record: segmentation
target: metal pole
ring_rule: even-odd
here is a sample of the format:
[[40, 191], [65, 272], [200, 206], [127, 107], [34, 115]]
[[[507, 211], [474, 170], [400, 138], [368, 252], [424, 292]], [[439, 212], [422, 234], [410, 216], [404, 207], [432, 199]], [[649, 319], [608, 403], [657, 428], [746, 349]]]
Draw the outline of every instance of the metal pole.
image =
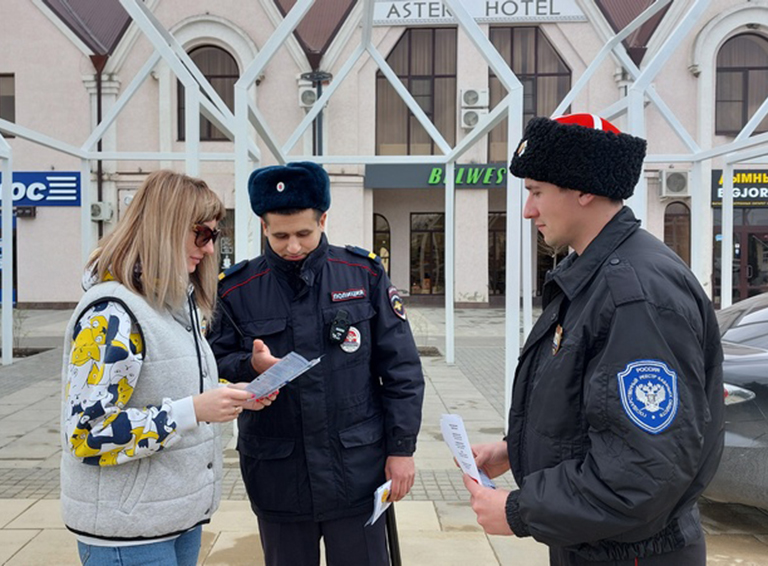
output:
[[197, 88], [186, 87], [185, 92], [185, 132], [186, 154], [185, 162], [187, 175], [195, 177], [199, 176], [200, 172], [199, 166], [200, 140], [200, 95]]
[[[642, 138], [646, 138], [645, 131], [644, 100], [644, 92], [633, 87], [629, 91], [627, 95], [628, 101], [628, 133]], [[627, 200], [627, 204], [633, 211], [637, 219], [641, 221], [643, 226], [647, 227], [648, 223], [647, 210], [648, 210], [647, 197], [647, 183], [644, 175], [642, 173], [634, 190], [634, 194]]]
[[[318, 114], [316, 120], [316, 155], [321, 156], [323, 155], [323, 113], [322, 108]], [[318, 80], [316, 84], [317, 100], [321, 99], [322, 93], [322, 80]]]
[[[239, 262], [260, 255], [259, 223], [252, 215], [247, 187], [248, 180], [253, 163], [249, 159], [248, 150], [249, 134], [249, 110], [247, 86], [237, 83], [235, 87], [235, 181], [234, 185], [235, 205], [235, 228], [234, 232], [235, 262]], [[253, 220], [257, 227], [251, 235], [250, 225]]]
[[13, 230], [12, 159], [10, 156], [2, 160], [2, 214], [1, 212], [3, 232], [2, 247], [2, 365], [6, 366], [12, 364], [13, 358], [13, 259], [14, 252], [13, 247]]
[[[96, 128], [101, 123], [102, 119], [103, 106], [102, 95], [103, 95], [102, 74], [109, 57], [108, 53], [103, 55], [92, 55], [90, 58], [96, 72]], [[97, 201], [103, 201], [103, 162], [100, 156], [96, 162], [96, 171]], [[104, 222], [100, 220], [97, 223], [99, 240], [103, 236]], [[102, 139], [100, 136], [97, 143], [97, 152], [100, 154], [103, 148]]]
[[385, 513], [386, 517], [386, 530], [389, 549], [390, 561], [392, 566], [402, 566], [402, 563], [399, 544], [399, 539], [396, 522], [396, 518], [394, 508], [394, 503], [388, 507]]
[[92, 250], [94, 241], [93, 232], [93, 226], [90, 217], [90, 209], [92, 201], [91, 188], [91, 174], [90, 161], [87, 159], [82, 159], [80, 168], [81, 174], [81, 254], [81, 267], [85, 266]]
[[[507, 247], [505, 273], [505, 412], [505, 420], [509, 412], [515, 371], [520, 350], [520, 317], [521, 279], [519, 275], [521, 267], [522, 249], [521, 240], [523, 203], [525, 196], [522, 180], [508, 173], [507, 178], [506, 199], [507, 219], [506, 217]], [[515, 102], [508, 113], [508, 154], [507, 163], [511, 162], [512, 157], [522, 133], [522, 92], [515, 95]], [[524, 277], [532, 277], [531, 264], [522, 265]]]
[[714, 299], [713, 291], [710, 282], [706, 277], [707, 267], [711, 262], [711, 258], [705, 249], [711, 246], [711, 236], [707, 236], [708, 217], [711, 217], [711, 208], [709, 203], [707, 186], [704, 182], [704, 176], [703, 172], [704, 166], [702, 162], [698, 161], [693, 164], [691, 179], [691, 251], [690, 264], [691, 270], [708, 293], [710, 297]]
[[445, 331], [446, 363], [450, 365], [455, 363], [455, 315], [454, 304], [455, 282], [455, 162], [449, 161], [445, 166], [445, 257], [445, 271], [444, 275], [445, 291]]
[[[733, 164], [726, 160], [723, 170], [723, 189], [721, 213], [721, 264], [720, 268], [721, 282], [720, 308], [726, 308], [732, 304], [733, 292], [733, 261], [734, 241], [733, 226], [734, 222], [733, 213]], [[744, 242], [740, 242], [742, 247], [740, 252], [744, 253]]]

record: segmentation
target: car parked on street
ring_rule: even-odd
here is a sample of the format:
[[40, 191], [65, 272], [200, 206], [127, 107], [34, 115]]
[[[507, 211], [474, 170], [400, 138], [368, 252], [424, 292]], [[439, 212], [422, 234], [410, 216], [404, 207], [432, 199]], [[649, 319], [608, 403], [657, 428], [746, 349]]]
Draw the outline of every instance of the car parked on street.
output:
[[725, 448], [717, 473], [704, 495], [711, 500], [749, 505], [768, 509], [768, 293], [746, 299], [721, 310], [717, 314], [724, 349], [725, 415], [726, 425]]

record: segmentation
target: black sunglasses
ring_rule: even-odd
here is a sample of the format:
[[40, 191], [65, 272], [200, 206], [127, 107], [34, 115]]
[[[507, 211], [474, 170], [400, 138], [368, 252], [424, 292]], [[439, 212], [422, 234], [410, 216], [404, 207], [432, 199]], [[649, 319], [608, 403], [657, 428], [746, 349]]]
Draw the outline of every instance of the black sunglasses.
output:
[[191, 230], [196, 233], [195, 240], [195, 245], [200, 248], [204, 247], [211, 241], [215, 243], [221, 232], [218, 228], [214, 229], [202, 224], [194, 224]]

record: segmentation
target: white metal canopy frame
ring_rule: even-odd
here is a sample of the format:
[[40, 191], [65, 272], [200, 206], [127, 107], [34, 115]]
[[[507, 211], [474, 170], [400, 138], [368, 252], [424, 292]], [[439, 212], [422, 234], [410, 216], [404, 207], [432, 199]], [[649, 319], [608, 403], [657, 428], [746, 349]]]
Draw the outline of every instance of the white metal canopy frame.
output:
[[[12, 149], [3, 137], [4, 132], [80, 159], [82, 188], [81, 221], [81, 259], [84, 264], [93, 246], [90, 225], [90, 160], [137, 161], [184, 161], [188, 175], [198, 175], [200, 161], [234, 161], [235, 171], [235, 239], [238, 261], [259, 253], [260, 238], [250, 238], [250, 208], [246, 189], [249, 172], [262, 162], [257, 136], [281, 164], [291, 160], [312, 160], [322, 164], [424, 163], [445, 165], [445, 272], [446, 362], [454, 363], [455, 195], [455, 163], [502, 120], [508, 120], [507, 163], [522, 134], [523, 86], [459, 0], [442, 0], [508, 92], [507, 96], [452, 148], [394, 73], [372, 41], [372, 25], [375, 0], [362, 0], [360, 44], [334, 74], [334, 79], [284, 144], [276, 138], [248, 91], [312, 6], [315, 0], [298, 0], [235, 83], [235, 112], [231, 112], [182, 47], [141, 0], [119, 0], [155, 50], [81, 147], [76, 147], [0, 118], [0, 160], [2, 167], [2, 202], [12, 203]], [[694, 0], [658, 50], [640, 69], [629, 58], [622, 41], [672, 1], [658, 0], [620, 32], [604, 39], [606, 43], [552, 115], [562, 114], [578, 96], [607, 57], [613, 54], [632, 80], [625, 96], [597, 113], [610, 120], [627, 114], [628, 132], [645, 138], [646, 99], [663, 117], [690, 153], [675, 155], [647, 155], [646, 163], [693, 163], [692, 222], [692, 269], [701, 282], [706, 276], [705, 247], [710, 240], [704, 219], [709, 212], [708, 192], [703, 179], [703, 162], [725, 156], [721, 265], [731, 265], [733, 254], [733, 217], [732, 166], [768, 155], [768, 134], [751, 135], [768, 112], [768, 99], [763, 103], [733, 142], [703, 151], [655, 90], [652, 81], [710, 4], [710, 0]], [[325, 155], [321, 156], [298, 156], [290, 152], [364, 54], [372, 59], [442, 153], [430, 156]], [[134, 152], [98, 151], [96, 146], [161, 59], [185, 87], [185, 152]], [[506, 255], [506, 273], [521, 275], [506, 277], [505, 397], [508, 406], [520, 342], [521, 305], [524, 333], [532, 327], [532, 233], [529, 221], [522, 220], [523, 182], [508, 174], [506, 198], [508, 235]], [[9, 236], [2, 240], [2, 364], [12, 363], [12, 289], [13, 241]], [[204, 153], [200, 151], [200, 112], [234, 143], [234, 152]], [[629, 203], [641, 220], [646, 220], [647, 186], [643, 177]], [[731, 303], [732, 278], [723, 277], [721, 291], [721, 306]], [[2, 209], [2, 226], [12, 226], [12, 206]]]

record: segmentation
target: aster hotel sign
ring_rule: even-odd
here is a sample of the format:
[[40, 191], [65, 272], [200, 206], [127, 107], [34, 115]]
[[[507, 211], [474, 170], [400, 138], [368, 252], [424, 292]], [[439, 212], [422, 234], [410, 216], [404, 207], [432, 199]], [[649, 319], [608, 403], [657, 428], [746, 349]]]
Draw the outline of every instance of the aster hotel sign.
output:
[[[588, 21], [586, 17], [579, 7], [576, 0], [459, 0], [472, 17], [479, 23], [544, 22]], [[374, 9], [373, 24], [381, 26], [408, 25], [428, 25], [457, 23], [446, 4], [440, 0], [377, 0]]]

